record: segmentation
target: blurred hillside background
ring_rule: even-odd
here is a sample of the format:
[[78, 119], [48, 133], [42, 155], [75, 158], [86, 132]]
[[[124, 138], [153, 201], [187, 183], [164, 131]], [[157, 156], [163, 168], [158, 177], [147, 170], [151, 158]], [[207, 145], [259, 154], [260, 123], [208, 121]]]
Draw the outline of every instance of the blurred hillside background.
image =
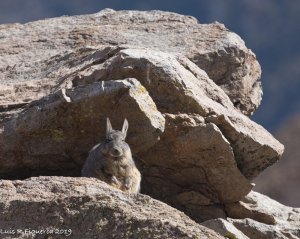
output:
[[273, 133], [287, 147], [282, 161], [266, 170], [256, 181], [256, 190], [262, 192], [287, 205], [300, 207], [300, 81], [300, 0], [294, 0], [225, 0], [191, 0], [187, 1], [179, 0], [149, 0], [145, 1], [139, 0], [124, 1], [120, 0], [101, 1], [93, 0], [0, 0], [0, 24], [18, 22], [23, 23], [36, 20], [64, 15], [75, 15], [93, 13], [97, 12], [104, 8], [112, 8], [116, 10], [130, 9], [135, 10], [162, 10], [175, 12], [196, 17], [200, 23], [210, 23], [216, 21], [224, 23], [227, 28], [240, 35], [247, 45], [256, 55], [262, 67], [262, 81], [264, 94], [262, 104], [252, 117], [257, 122]]

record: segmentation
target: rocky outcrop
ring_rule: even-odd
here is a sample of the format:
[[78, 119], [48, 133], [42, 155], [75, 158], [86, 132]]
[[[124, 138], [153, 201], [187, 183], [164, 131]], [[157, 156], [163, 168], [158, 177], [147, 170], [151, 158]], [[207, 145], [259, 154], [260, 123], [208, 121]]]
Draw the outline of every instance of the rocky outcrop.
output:
[[234, 218], [229, 220], [232, 224], [250, 238], [256, 239], [298, 238], [300, 237], [300, 208], [293, 208], [285, 206], [261, 194], [252, 191], [245, 199], [240, 202], [229, 205], [226, 205], [226, 210], [229, 218]]
[[[84, 161], [90, 148], [101, 140], [105, 132], [105, 117], [110, 117], [121, 126], [122, 120], [126, 117], [133, 126], [131, 130], [132, 137], [128, 137], [135, 153], [146, 150], [155, 144], [163, 131], [165, 122], [163, 116], [156, 108], [155, 104], [143, 86], [134, 79], [123, 79], [123, 80], [99, 82], [58, 91], [31, 103], [20, 113], [16, 114], [4, 123], [2, 132], [0, 136], [0, 142], [6, 142], [0, 145], [0, 161], [4, 165], [0, 171], [2, 177], [18, 178], [38, 174], [55, 172], [55, 174], [79, 175], [80, 168]], [[116, 115], [112, 110], [113, 108], [117, 113]]]
[[224, 238], [216, 233], [196, 223], [181, 212], [163, 203], [152, 199], [148, 196], [139, 194], [137, 195], [129, 195], [111, 187], [105, 183], [95, 179], [63, 177], [38, 177], [29, 179], [22, 181], [18, 180], [14, 181], [0, 180], [0, 210], [1, 238], [6, 235], [6, 238], [43, 238], [47, 237], [56, 238], [149, 238], [207, 238], [211, 239]]
[[[159, 11], [143, 12], [106, 10], [92, 15], [56, 18], [26, 24], [5, 25], [0, 28], [0, 78], [0, 148], [1, 178], [18, 179], [42, 175], [80, 176], [80, 170], [92, 146], [101, 141], [104, 134], [106, 117], [110, 118], [114, 127], [119, 128], [126, 116], [130, 125], [127, 140], [132, 150], [135, 161], [142, 174], [142, 192], [171, 205], [184, 212], [197, 222], [209, 221], [206, 225], [225, 236], [243, 237], [243, 233], [250, 238], [249, 233], [241, 229], [236, 220], [252, 220], [256, 223], [273, 224], [277, 223], [275, 216], [262, 208], [254, 209], [245, 198], [252, 188], [251, 180], [281, 157], [283, 146], [268, 132], [247, 117], [259, 105], [261, 92], [259, 80], [260, 69], [253, 53], [246, 48], [242, 40], [219, 23], [201, 25], [193, 18]], [[113, 230], [120, 237], [131, 236], [125, 232], [139, 230], [143, 234], [173, 238], [177, 229], [179, 238], [190, 234], [190, 229], [176, 228], [167, 223], [166, 235], [163, 226], [154, 220], [148, 232], [138, 229], [150, 223], [142, 217], [117, 229], [107, 225], [119, 225], [117, 221], [135, 217], [123, 210], [114, 215], [116, 205], [129, 203], [132, 207], [141, 206], [153, 200], [142, 195], [132, 196], [111, 189], [96, 180], [50, 177], [43, 177], [20, 181], [3, 181], [5, 191], [1, 200], [5, 202], [17, 195], [32, 203], [31, 220], [45, 211], [36, 211], [35, 200], [48, 200], [50, 212], [56, 206], [68, 217], [55, 217], [54, 225], [61, 221], [78, 231], [81, 227], [68, 221], [73, 209], [69, 208], [73, 199], [77, 211], [94, 215], [86, 219], [88, 224], [101, 218], [91, 213], [93, 209], [100, 213], [102, 209], [112, 221], [99, 221], [99, 227], [90, 233]], [[12, 223], [25, 218], [26, 212], [19, 217], [11, 214], [12, 206], [3, 206], [11, 209], [4, 211], [6, 218], [13, 217]], [[191, 228], [196, 228], [192, 237], [199, 238], [201, 227], [191, 221]], [[160, 212], [161, 208], [152, 204], [147, 210]], [[108, 203], [105, 209], [97, 200]], [[25, 207], [21, 199], [19, 207]], [[33, 193], [34, 187], [40, 192]], [[67, 195], [61, 199], [63, 191]]]
[[222, 235], [227, 236], [230, 238], [240, 238], [263, 239], [293, 239], [300, 238], [300, 208], [293, 208], [285, 206], [259, 193], [251, 191], [244, 199], [239, 202], [225, 205], [225, 209], [227, 213], [227, 220], [221, 219], [215, 219], [207, 221], [201, 224], [216, 231]]
[[103, 63], [85, 70], [79, 73], [72, 82], [76, 85], [109, 79], [118, 79], [121, 77], [133, 77], [137, 79], [145, 86], [156, 103], [159, 110], [165, 113], [195, 113], [207, 118], [206, 121], [215, 123], [219, 127], [234, 146], [234, 151], [238, 165], [246, 177], [252, 179], [260, 172], [273, 163], [278, 160], [278, 155], [282, 154], [283, 150], [268, 132], [236, 111], [232, 103], [222, 89], [217, 86], [208, 77], [206, 73], [184, 57], [150, 50], [138, 49], [125, 49], [118, 52]]
[[224, 238], [243, 239], [250, 239], [246, 235], [239, 230], [232, 224], [224, 219], [220, 218], [218, 219], [214, 219], [206, 221], [200, 224], [211, 229], [215, 231], [224, 236], [226, 237]]
[[[43, 84], [43, 86], [38, 83], [50, 79], [57, 79], [71, 73], [83, 63], [77, 60], [84, 56], [91, 64], [93, 61], [93, 48], [99, 48], [103, 45], [133, 47], [138, 47], [173, 53], [182, 53], [194, 62], [210, 76], [228, 95], [237, 108], [246, 114], [251, 114], [258, 106], [261, 100], [260, 67], [253, 53], [247, 48], [239, 36], [229, 31], [221, 23], [205, 24], [199, 24], [195, 18], [172, 13], [157, 11], [144, 12], [134, 11], [115, 11], [107, 9], [95, 14], [82, 16], [56, 18], [30, 23], [24, 25], [18, 24], [2, 25], [0, 31], [0, 51], [3, 58], [0, 62], [0, 77], [5, 79], [8, 84], [2, 92], [12, 92], [18, 96], [17, 102], [25, 102], [33, 98], [38, 98], [52, 85]], [[26, 94], [19, 91], [25, 88], [31, 92]], [[33, 88], [37, 84], [41, 85], [38, 91]], [[1, 102], [11, 103], [1, 97]], [[10, 82], [19, 83], [11, 86]], [[63, 64], [68, 62], [72, 64]]]
[[[116, 127], [127, 117], [130, 123], [128, 140], [137, 164], [143, 175], [141, 191], [184, 211], [194, 219], [200, 221], [218, 217], [225, 218], [224, 204], [237, 202], [250, 192], [252, 186], [250, 180], [254, 178], [264, 169], [278, 160], [283, 152], [283, 146], [269, 133], [239, 111], [247, 108], [246, 113], [250, 113], [258, 104], [253, 105], [247, 98], [256, 99], [245, 88], [243, 84], [258, 85], [258, 63], [239, 37], [227, 30], [221, 24], [201, 25], [191, 18], [169, 13], [155, 12], [124, 12], [104, 11], [93, 15], [57, 18], [20, 25], [4, 25], [1, 30], [2, 37], [1, 63], [2, 75], [0, 101], [2, 105], [0, 143], [1, 177], [17, 179], [37, 175], [67, 175], [78, 176], [87, 154], [93, 145], [101, 141], [105, 127], [104, 121], [108, 115]], [[194, 29], [194, 33], [188, 36], [181, 29]], [[178, 45], [178, 38], [187, 41], [184, 47]], [[217, 62], [222, 62], [226, 73], [219, 73], [223, 69]], [[236, 85], [229, 94], [228, 86]], [[242, 56], [238, 65], [232, 63]]]

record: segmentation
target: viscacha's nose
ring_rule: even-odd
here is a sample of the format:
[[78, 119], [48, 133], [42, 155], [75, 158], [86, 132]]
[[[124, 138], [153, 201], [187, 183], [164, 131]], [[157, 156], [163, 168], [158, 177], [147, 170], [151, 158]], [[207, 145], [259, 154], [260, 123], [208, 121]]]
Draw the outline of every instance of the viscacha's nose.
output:
[[114, 157], [118, 157], [122, 155], [122, 150], [120, 148], [116, 147], [112, 148], [110, 151], [110, 155]]

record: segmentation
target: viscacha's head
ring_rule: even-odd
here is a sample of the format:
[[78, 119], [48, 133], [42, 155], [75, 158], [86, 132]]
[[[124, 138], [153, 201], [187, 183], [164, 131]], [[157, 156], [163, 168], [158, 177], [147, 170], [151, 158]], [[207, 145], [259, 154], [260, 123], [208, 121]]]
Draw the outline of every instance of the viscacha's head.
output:
[[102, 150], [101, 150], [104, 155], [117, 160], [118, 159], [122, 159], [130, 157], [131, 159], [131, 151], [129, 146], [125, 141], [127, 133], [128, 127], [128, 122], [126, 118], [124, 121], [123, 126], [121, 131], [113, 129], [110, 121], [108, 117], [107, 119], [106, 128], [106, 135], [105, 140], [102, 144]]

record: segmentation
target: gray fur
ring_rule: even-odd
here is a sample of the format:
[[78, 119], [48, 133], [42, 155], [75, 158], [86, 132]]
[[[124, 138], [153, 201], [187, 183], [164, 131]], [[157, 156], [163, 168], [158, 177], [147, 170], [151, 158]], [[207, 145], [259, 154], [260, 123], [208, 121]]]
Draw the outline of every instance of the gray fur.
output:
[[81, 176], [86, 177], [94, 177], [99, 179], [115, 187], [124, 191], [134, 193], [138, 193], [140, 189], [141, 175], [134, 163], [129, 145], [125, 141], [127, 133], [128, 127], [128, 122], [126, 118], [123, 124], [122, 131], [114, 130], [108, 117], [107, 119], [106, 126], [106, 137], [105, 141], [100, 144], [95, 145], [91, 150], [87, 159], [83, 167], [81, 172]]

